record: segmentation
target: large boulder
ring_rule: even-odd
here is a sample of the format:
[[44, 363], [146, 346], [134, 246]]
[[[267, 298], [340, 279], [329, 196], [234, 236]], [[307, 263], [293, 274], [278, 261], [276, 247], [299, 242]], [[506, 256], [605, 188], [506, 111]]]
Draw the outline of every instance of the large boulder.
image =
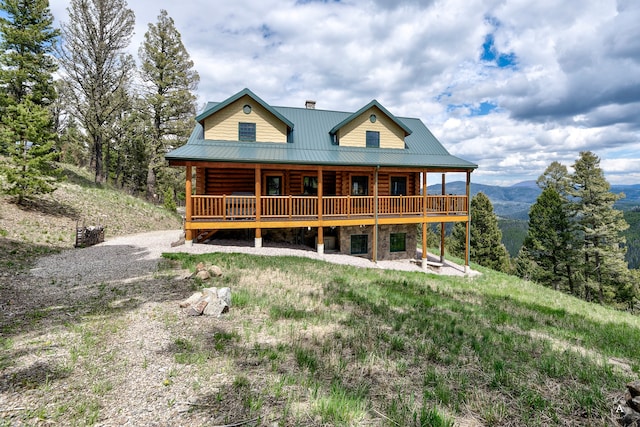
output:
[[181, 308], [185, 308], [199, 301], [203, 296], [202, 292], [197, 292], [193, 294], [188, 298], [180, 302], [179, 305]]
[[231, 291], [229, 287], [221, 288], [211, 287], [209, 288], [205, 288], [201, 291], [195, 293], [185, 300], [180, 303], [180, 307], [188, 307], [187, 314], [194, 316], [204, 315], [220, 317], [223, 314], [228, 312], [231, 305]]
[[224, 300], [229, 308], [231, 305], [231, 292], [230, 288], [226, 287], [222, 288], [217, 289], [217, 295], [219, 299]]

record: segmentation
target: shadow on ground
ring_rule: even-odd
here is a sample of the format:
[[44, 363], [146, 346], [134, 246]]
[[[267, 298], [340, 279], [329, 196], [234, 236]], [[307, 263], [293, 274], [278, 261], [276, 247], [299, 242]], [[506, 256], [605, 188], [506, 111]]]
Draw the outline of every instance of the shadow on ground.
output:
[[54, 199], [48, 199], [38, 198], [36, 199], [25, 199], [22, 204], [17, 204], [14, 200], [14, 204], [20, 209], [24, 211], [29, 211], [38, 212], [47, 215], [57, 217], [65, 217], [76, 220], [80, 217], [80, 212], [75, 208], [67, 204], [58, 201]]
[[117, 316], [137, 308], [144, 303], [174, 301], [185, 298], [192, 290], [193, 284], [185, 280], [176, 280], [170, 270], [158, 273], [158, 259], [153, 259], [146, 250], [133, 246], [109, 246], [105, 245], [63, 251], [38, 260], [31, 264], [31, 270], [24, 269], [18, 273], [9, 271], [0, 276], [0, 330], [5, 337], [41, 331], [45, 333], [48, 328], [86, 320], [86, 316]]

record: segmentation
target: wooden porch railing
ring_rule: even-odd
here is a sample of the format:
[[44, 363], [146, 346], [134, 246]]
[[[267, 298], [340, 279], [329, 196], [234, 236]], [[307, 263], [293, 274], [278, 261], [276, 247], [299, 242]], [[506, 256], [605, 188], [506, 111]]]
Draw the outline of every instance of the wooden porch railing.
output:
[[[256, 196], [223, 195], [221, 196], [193, 195], [192, 220], [230, 220], [247, 219], [251, 220], [256, 218]], [[266, 219], [293, 219], [314, 218], [318, 216], [318, 198], [314, 196], [260, 196], [260, 217]], [[374, 196], [326, 196], [322, 198], [322, 217], [333, 218], [354, 218], [366, 216], [373, 216], [375, 212], [375, 203]], [[424, 196], [378, 196], [378, 216], [419, 216], [423, 214], [425, 200]], [[429, 195], [426, 199], [426, 207], [427, 215], [455, 215], [466, 214], [467, 200], [466, 195], [445, 195], [441, 196]]]

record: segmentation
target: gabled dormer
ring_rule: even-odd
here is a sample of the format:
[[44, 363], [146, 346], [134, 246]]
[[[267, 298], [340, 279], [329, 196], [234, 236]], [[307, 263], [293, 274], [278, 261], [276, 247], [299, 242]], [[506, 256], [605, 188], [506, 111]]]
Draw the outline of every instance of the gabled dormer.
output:
[[342, 146], [374, 148], [405, 149], [405, 137], [413, 133], [408, 127], [383, 107], [378, 101], [374, 99], [370, 103], [351, 115], [331, 129], [330, 133], [335, 144]]
[[255, 142], [262, 142], [285, 143], [289, 141], [294, 125], [287, 119], [248, 89], [244, 89], [221, 103], [208, 105], [204, 112], [197, 116], [196, 120], [203, 126], [205, 140]]

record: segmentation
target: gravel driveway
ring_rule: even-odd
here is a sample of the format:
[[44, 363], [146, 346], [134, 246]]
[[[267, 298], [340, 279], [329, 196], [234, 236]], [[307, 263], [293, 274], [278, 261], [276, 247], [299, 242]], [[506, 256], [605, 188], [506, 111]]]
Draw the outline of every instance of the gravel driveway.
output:
[[[171, 243], [179, 240], [182, 234], [182, 230], [164, 230], [112, 238], [101, 244], [80, 250], [66, 251], [59, 254], [40, 259], [35, 268], [31, 271], [33, 275], [43, 277], [55, 277], [59, 279], [72, 279], [77, 277], [92, 278], [93, 282], [125, 279], [144, 276], [154, 271], [163, 252], [183, 252], [197, 254], [217, 252], [240, 253], [269, 256], [294, 256], [322, 260], [332, 263], [367, 268], [377, 268], [407, 271], [422, 271], [422, 267], [413, 260], [379, 261], [375, 263], [365, 258], [341, 254], [327, 253], [320, 255], [310, 248], [301, 246], [294, 248], [280, 244], [268, 243], [262, 248], [254, 248], [251, 241], [218, 241], [214, 244], [195, 244], [191, 246], [183, 245], [172, 247]], [[464, 276], [464, 267], [447, 261], [440, 271], [428, 271], [435, 274]], [[430, 260], [437, 261], [435, 257], [429, 256]], [[474, 270], [471, 275], [478, 274]]]

